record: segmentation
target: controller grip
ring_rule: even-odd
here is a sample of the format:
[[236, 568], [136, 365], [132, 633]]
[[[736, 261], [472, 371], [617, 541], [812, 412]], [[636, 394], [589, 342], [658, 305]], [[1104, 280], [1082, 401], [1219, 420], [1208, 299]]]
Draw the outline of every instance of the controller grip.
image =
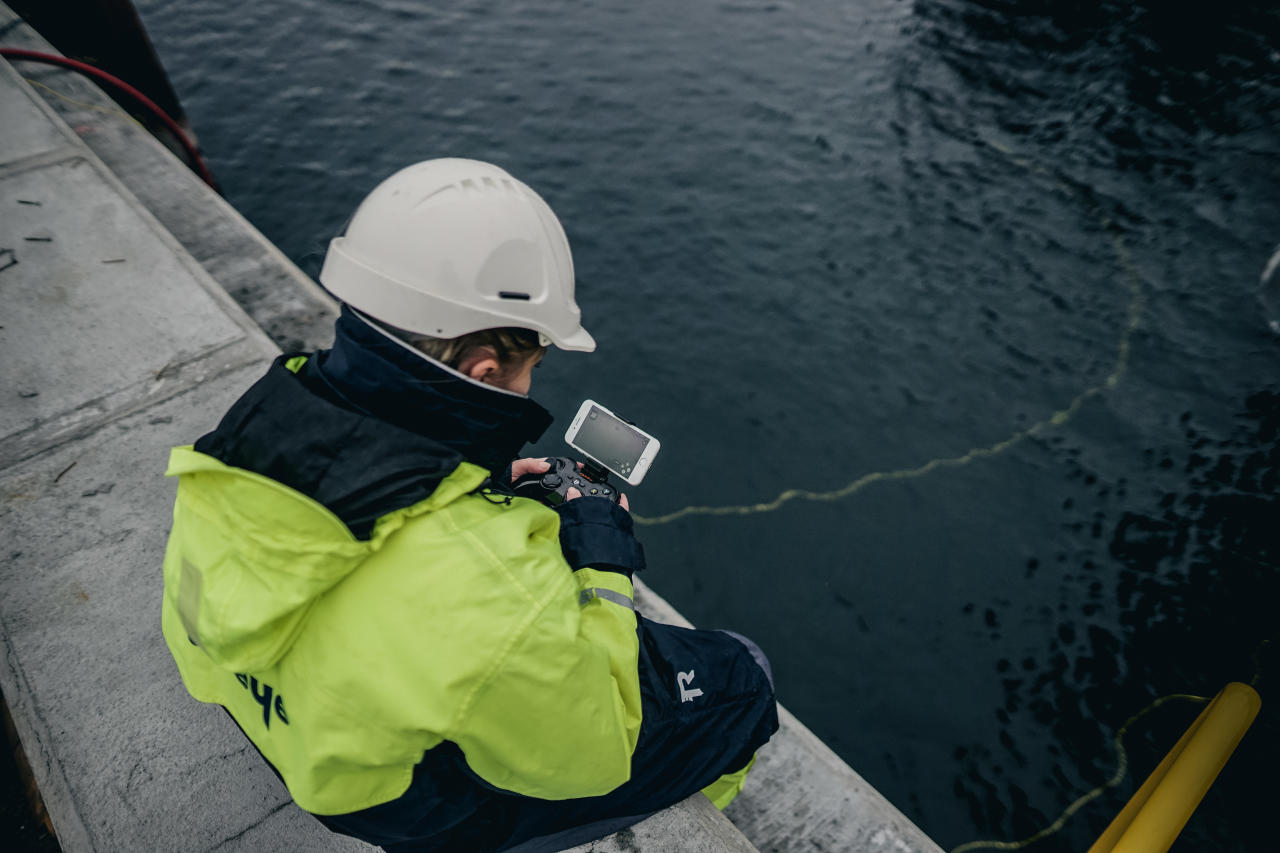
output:
[[619, 503], [620, 493], [610, 483], [588, 479], [578, 468], [576, 463], [566, 457], [551, 457], [546, 460], [550, 466], [547, 472], [540, 474], [533, 473], [522, 475], [511, 485], [514, 494], [539, 500], [550, 506], [557, 506], [565, 501], [569, 488], [575, 488], [584, 496], [598, 496]]

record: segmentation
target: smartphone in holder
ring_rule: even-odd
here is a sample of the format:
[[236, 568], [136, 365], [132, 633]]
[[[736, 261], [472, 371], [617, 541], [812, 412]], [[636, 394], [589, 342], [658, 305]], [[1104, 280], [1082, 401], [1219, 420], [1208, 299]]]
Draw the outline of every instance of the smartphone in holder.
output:
[[649, 469], [660, 448], [660, 442], [652, 436], [620, 418], [596, 402], [589, 399], [583, 402], [565, 434], [565, 442], [633, 487], [640, 483]]

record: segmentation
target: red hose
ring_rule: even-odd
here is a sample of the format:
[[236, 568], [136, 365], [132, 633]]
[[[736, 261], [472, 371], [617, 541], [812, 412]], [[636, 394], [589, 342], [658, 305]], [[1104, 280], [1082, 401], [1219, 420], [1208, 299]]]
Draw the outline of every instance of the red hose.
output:
[[193, 165], [194, 169], [209, 186], [217, 190], [217, 184], [199, 151], [179, 125], [161, 108], [143, 93], [125, 81], [109, 73], [83, 62], [58, 55], [18, 48], [0, 47], [0, 55], [8, 59], [26, 60], [58, 66], [74, 70], [98, 81], [112, 85], [132, 98], [158, 118], [180, 143]]

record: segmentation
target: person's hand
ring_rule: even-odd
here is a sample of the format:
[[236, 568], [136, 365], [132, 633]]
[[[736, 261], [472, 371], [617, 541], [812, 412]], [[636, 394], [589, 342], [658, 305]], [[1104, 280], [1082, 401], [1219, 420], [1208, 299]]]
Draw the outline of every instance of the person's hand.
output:
[[[582, 497], [581, 491], [571, 486], [566, 493], [566, 501]], [[623, 509], [629, 511], [629, 503], [626, 494], [619, 492], [619, 498], [618, 505]]]
[[550, 465], [545, 458], [524, 458], [516, 460], [512, 463], [511, 470], [511, 481], [513, 482], [520, 477], [527, 474], [541, 474], [545, 473], [550, 469]]

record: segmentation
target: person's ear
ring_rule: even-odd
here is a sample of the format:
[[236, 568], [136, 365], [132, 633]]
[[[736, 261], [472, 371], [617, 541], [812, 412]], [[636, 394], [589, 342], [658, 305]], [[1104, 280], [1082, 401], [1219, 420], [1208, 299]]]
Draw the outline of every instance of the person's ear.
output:
[[491, 384], [492, 380], [501, 372], [501, 365], [495, 354], [488, 350], [480, 350], [474, 355], [463, 361], [459, 366], [460, 372], [474, 380], [483, 383], [487, 382]]

